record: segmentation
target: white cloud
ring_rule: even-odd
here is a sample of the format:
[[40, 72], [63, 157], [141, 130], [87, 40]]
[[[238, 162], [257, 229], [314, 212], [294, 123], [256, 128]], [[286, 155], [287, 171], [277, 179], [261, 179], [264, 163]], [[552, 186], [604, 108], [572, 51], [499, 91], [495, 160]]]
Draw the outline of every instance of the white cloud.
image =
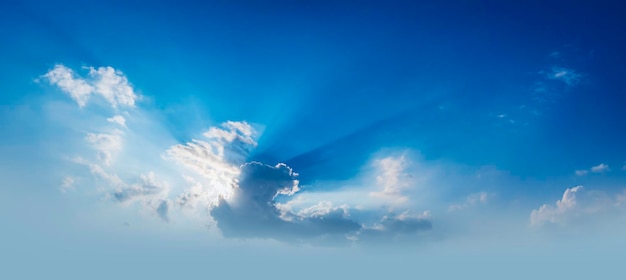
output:
[[626, 191], [622, 190], [616, 193], [611, 193], [599, 190], [583, 190], [582, 185], [577, 187], [566, 189], [561, 199], [557, 201], [555, 205], [544, 204], [538, 209], [532, 211], [530, 217], [530, 225], [536, 228], [547, 225], [556, 225], [570, 229], [574, 227], [588, 228], [597, 226], [608, 225], [614, 227], [615, 223], [623, 224], [623, 218], [626, 211]]
[[96, 177], [101, 179], [106, 182], [108, 186], [116, 187], [119, 186], [124, 186], [125, 184], [117, 175], [108, 172], [101, 166], [97, 164], [92, 163], [80, 157], [73, 159], [74, 162], [88, 167], [90, 171], [90, 173]]
[[[82, 146], [76, 148], [78, 155], [70, 155], [74, 163], [85, 166], [84, 174], [73, 174], [63, 180], [62, 192], [71, 189], [76, 185], [88, 183], [111, 200], [124, 205], [140, 205], [165, 221], [169, 221], [171, 212], [179, 209], [207, 211], [224, 236], [261, 238], [265, 237], [286, 240], [335, 239], [346, 243], [348, 234], [355, 234], [364, 228], [362, 222], [351, 217], [350, 210], [359, 211], [378, 221], [376, 229], [368, 229], [369, 233], [392, 234], [430, 228], [430, 221], [425, 216], [413, 217], [402, 209], [400, 216], [391, 213], [409, 200], [408, 191], [415, 186], [415, 179], [406, 170], [411, 163], [405, 155], [380, 158], [374, 161], [374, 172], [367, 173], [367, 188], [359, 190], [359, 199], [375, 201], [371, 203], [359, 203], [358, 210], [344, 203], [321, 199], [293, 207], [301, 201], [298, 174], [285, 164], [270, 165], [248, 161], [249, 154], [257, 145], [258, 131], [246, 122], [228, 121], [206, 130], [200, 139], [193, 139], [187, 143], [171, 145], [174, 139], [156, 139], [151, 135], [142, 136], [144, 131], [153, 132], [153, 126], [159, 129], [159, 124], [143, 118], [149, 115], [135, 104], [138, 97], [125, 75], [112, 67], [85, 67], [90, 71], [86, 77], [79, 77], [70, 69], [62, 65], [58, 65], [43, 76], [77, 102], [83, 108], [93, 95], [107, 102], [94, 102], [96, 106], [112, 107], [114, 112], [109, 118], [81, 109], [81, 114], [92, 114], [89, 119], [99, 118], [100, 121], [85, 121], [82, 128], [72, 127], [77, 130], [88, 130], [82, 144], [98, 152], [93, 157], [85, 156]], [[111, 130], [111, 125], [102, 125], [102, 119], [126, 128], [126, 115], [133, 117], [133, 130], [118, 128]], [[117, 109], [121, 106], [130, 107], [123, 117]], [[381, 213], [387, 215], [380, 220]], [[347, 201], [354, 199], [346, 196]]]
[[62, 184], [60, 188], [60, 191], [64, 193], [71, 190], [74, 190], [75, 186], [74, 186], [76, 182], [74, 178], [70, 176], [68, 176], [64, 178]]
[[590, 171], [596, 173], [602, 173], [610, 171], [609, 166], [603, 163], [598, 164], [600, 165], [594, 166], [590, 169]]
[[86, 140], [92, 147], [98, 151], [98, 159], [102, 161], [105, 165], [109, 166], [112, 164], [114, 157], [122, 148], [122, 139], [120, 131], [114, 131], [114, 134], [109, 134], [103, 133], [99, 134], [91, 133], [87, 133]]
[[406, 171], [406, 169], [409, 163], [405, 155], [397, 157], [388, 157], [377, 160], [374, 163], [376, 169], [379, 175], [376, 178], [376, 183], [382, 190], [369, 193], [371, 196], [383, 198], [388, 200], [395, 204], [406, 203], [409, 198], [403, 192], [412, 186], [411, 177]]
[[115, 115], [115, 116], [108, 118], [107, 119], [108, 122], [115, 123], [123, 127], [126, 127], [126, 120], [123, 116], [119, 115]]
[[86, 80], [79, 78], [75, 78], [74, 71], [64, 66], [65, 65], [58, 64], [51, 70], [43, 76], [49, 80], [50, 84], [58, 86], [61, 90], [70, 95], [71, 98], [75, 100], [80, 107], [85, 106], [90, 94], [93, 93], [94, 89]]
[[600, 173], [609, 172], [610, 170], [609, 166], [607, 164], [601, 163], [600, 164], [592, 167], [588, 170], [576, 170], [575, 173], [578, 176], [583, 176], [589, 174], [589, 172], [596, 173]]
[[530, 217], [530, 222], [532, 226], [541, 226], [547, 223], [558, 224], [563, 224], [568, 217], [568, 214], [574, 210], [577, 204], [576, 199], [575, 193], [583, 189], [583, 186], [578, 186], [566, 189], [561, 199], [556, 201], [556, 206], [545, 204], [538, 209], [532, 211]]
[[126, 76], [120, 71], [109, 66], [96, 68], [92, 67], [87, 67], [89, 70], [89, 78], [86, 79], [76, 76], [74, 71], [62, 64], [58, 64], [51, 70], [42, 76], [47, 78], [50, 84], [58, 86], [62, 91], [70, 95], [77, 103], [80, 107], [84, 107], [89, 99], [90, 95], [95, 94], [101, 96], [115, 108], [119, 105], [133, 107], [138, 97], [133, 88], [128, 81]]
[[575, 173], [577, 176], [583, 176], [588, 174], [590, 172], [587, 170], [576, 170]]
[[131, 186], [118, 187], [113, 194], [114, 198], [121, 202], [130, 202], [139, 199], [151, 198], [154, 196], [165, 196], [169, 190], [169, 186], [165, 182], [158, 180], [154, 172], [150, 172], [147, 174], [140, 174], [140, 182], [130, 185]]
[[100, 68], [89, 67], [89, 74], [92, 79], [92, 83], [96, 93], [104, 97], [113, 107], [117, 107], [119, 105], [134, 107], [137, 96], [128, 81], [126, 76], [122, 72], [111, 67], [107, 66], [108, 67], [98, 67]]
[[[193, 192], [193, 196], [205, 196], [197, 199], [208, 201], [212, 201], [212, 204], [218, 203], [219, 197], [230, 197], [237, 182], [237, 178], [240, 173], [240, 165], [245, 163], [247, 157], [250, 152], [257, 144], [254, 140], [255, 130], [247, 122], [233, 122], [229, 121], [221, 125], [222, 128], [216, 127], [212, 127], [202, 135], [206, 137], [205, 141], [195, 139], [188, 143], [175, 145], [169, 148], [166, 152], [166, 158], [171, 159], [202, 177], [202, 182], [197, 186], [201, 186], [204, 190], [200, 191], [196, 188]], [[182, 197], [189, 197], [186, 193]]]
[[463, 203], [450, 205], [447, 209], [452, 212], [453, 211], [463, 210], [479, 204], [487, 204], [489, 200], [489, 198], [493, 196], [493, 195], [486, 192], [481, 192], [473, 194], [472, 194], [467, 197]]
[[344, 204], [337, 207], [334, 206], [332, 202], [328, 201], [321, 201], [317, 204], [301, 210], [297, 212], [297, 216], [304, 217], [321, 217], [329, 215], [329, 214], [337, 211], [341, 211], [344, 218], [349, 217], [349, 209], [348, 205]]
[[553, 66], [550, 72], [546, 72], [546, 78], [554, 80], [558, 80], [564, 82], [568, 86], [572, 86], [577, 85], [580, 81], [583, 76], [575, 71], [575, 70], [567, 68], [557, 66]]

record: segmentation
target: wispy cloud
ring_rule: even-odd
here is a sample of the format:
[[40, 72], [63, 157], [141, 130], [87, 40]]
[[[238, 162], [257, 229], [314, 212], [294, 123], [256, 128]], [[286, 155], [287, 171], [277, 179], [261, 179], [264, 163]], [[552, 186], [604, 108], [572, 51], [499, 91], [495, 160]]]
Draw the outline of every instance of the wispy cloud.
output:
[[119, 115], [115, 115], [115, 116], [108, 118], [107, 119], [108, 122], [115, 123], [123, 127], [126, 127], [126, 120], [123, 116]]
[[477, 205], [483, 204], [487, 204], [489, 200], [493, 195], [486, 192], [478, 192], [480, 193], [475, 193], [468, 196], [462, 203], [450, 205], [448, 208], [449, 211], [457, 211], [467, 209]]
[[63, 180], [60, 188], [61, 192], [66, 192], [72, 190], [74, 190], [75, 187], [74, 186], [76, 182], [74, 177], [68, 176], [63, 179]]
[[554, 80], [562, 81], [564, 83], [568, 86], [574, 86], [578, 84], [582, 79], [582, 75], [573, 69], [557, 66], [553, 66], [550, 71], [545, 72], [545, 76], [547, 79]]
[[97, 155], [99, 160], [100, 160], [106, 165], [111, 165], [116, 154], [121, 151], [122, 147], [122, 138], [121, 131], [115, 130], [112, 134], [104, 133], [87, 133], [85, 139], [98, 153]]

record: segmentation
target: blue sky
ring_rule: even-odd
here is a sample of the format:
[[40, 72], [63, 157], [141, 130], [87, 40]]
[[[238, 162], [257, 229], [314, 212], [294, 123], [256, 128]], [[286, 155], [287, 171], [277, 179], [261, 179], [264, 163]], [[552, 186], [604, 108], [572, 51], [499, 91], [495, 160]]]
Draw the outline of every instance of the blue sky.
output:
[[204, 3], [173, 1], [85, 3], [78, 1], [5, 1], [0, 4], [0, 59], [5, 62], [0, 90], [0, 208], [5, 226], [0, 239], [0, 260], [10, 268], [0, 272], [6, 279], [40, 279], [44, 277], [79, 279], [202, 277], [246, 278], [266, 274], [305, 278], [336, 277], [411, 277], [452, 278], [475, 275], [486, 279], [613, 276], [623, 255], [626, 212], [626, 159], [624, 113], [625, 39], [620, 33], [626, 26], [619, 2], [588, 3], [523, 1], [421, 1], [211, 1]]

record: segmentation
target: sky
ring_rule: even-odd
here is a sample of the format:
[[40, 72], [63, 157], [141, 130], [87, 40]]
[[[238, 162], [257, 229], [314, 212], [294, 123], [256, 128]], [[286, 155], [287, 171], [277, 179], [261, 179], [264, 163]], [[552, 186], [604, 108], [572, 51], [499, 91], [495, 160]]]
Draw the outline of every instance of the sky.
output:
[[0, 279], [94, 279], [249, 278], [459, 279], [566, 279], [615, 278], [626, 252], [626, 115], [626, 71], [625, 6], [617, 1], [277, 1], [106, 1], [0, 1], [0, 59], [4, 62], [0, 77], [0, 258]]

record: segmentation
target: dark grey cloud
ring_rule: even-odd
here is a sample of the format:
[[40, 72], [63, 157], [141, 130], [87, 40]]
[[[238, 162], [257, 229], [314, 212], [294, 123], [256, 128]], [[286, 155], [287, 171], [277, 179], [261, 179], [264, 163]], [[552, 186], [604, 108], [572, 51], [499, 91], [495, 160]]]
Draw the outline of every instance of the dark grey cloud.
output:
[[279, 209], [275, 200], [279, 195], [289, 195], [298, 191], [297, 174], [293, 172], [291, 168], [283, 164], [271, 166], [255, 162], [242, 165], [238, 186], [232, 199], [220, 201], [219, 205], [211, 210], [211, 214], [216, 221], [219, 228], [226, 237], [247, 238], [270, 238], [293, 241], [315, 238], [324, 238], [330, 235], [343, 237], [347, 233], [355, 232], [361, 228], [360, 224], [347, 218], [342, 211], [337, 210], [322, 214], [311, 216], [303, 216]]
[[156, 212], [157, 214], [163, 221], [168, 222], [169, 222], [169, 202], [166, 200], [161, 200], [158, 204], [156, 208]]
[[291, 242], [346, 244], [352, 240], [357, 240], [360, 235], [392, 236], [398, 234], [411, 234], [418, 231], [430, 229], [432, 225], [427, 218], [414, 218], [402, 216], [385, 216], [376, 227], [367, 229], [359, 222], [350, 218], [347, 207], [334, 207], [331, 203], [325, 204], [321, 203], [309, 211], [305, 210], [296, 213], [278, 203], [275, 199], [281, 195], [286, 196], [292, 195], [299, 191], [297, 175], [293, 170], [284, 164], [271, 166], [256, 162], [242, 164], [238, 185], [232, 198], [220, 200], [219, 204], [209, 212], [225, 237], [240, 238], [268, 238]]

